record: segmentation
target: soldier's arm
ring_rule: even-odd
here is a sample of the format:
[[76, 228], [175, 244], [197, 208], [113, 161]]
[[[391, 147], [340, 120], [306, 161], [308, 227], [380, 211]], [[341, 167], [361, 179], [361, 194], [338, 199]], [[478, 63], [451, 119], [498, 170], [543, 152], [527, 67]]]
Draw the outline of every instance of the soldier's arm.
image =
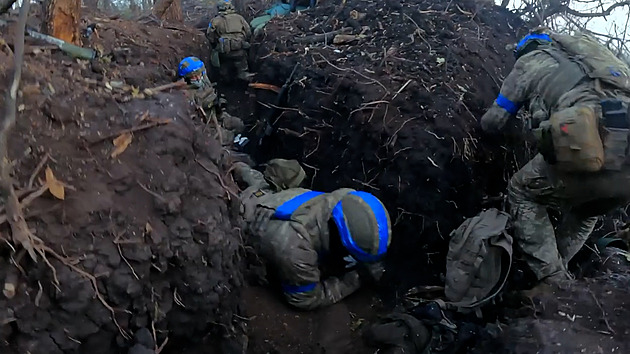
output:
[[213, 45], [217, 43], [220, 37], [220, 36], [217, 32], [217, 26], [216, 28], [217, 22], [216, 18], [210, 21], [210, 22], [206, 32], [206, 36], [210, 43], [211, 44]]
[[320, 271], [318, 267], [318, 256], [315, 250], [313, 250], [305, 239], [300, 245], [296, 245], [292, 248], [290, 257], [286, 257], [281, 266], [285, 268], [282, 272], [284, 276], [283, 283], [283, 289], [286, 299], [291, 305], [304, 310], [310, 310], [328, 306], [338, 302], [353, 293], [360, 288], [359, 274], [355, 271], [348, 272], [342, 278], [330, 277], [324, 280], [320, 280]]
[[531, 69], [531, 60], [527, 55], [517, 60], [512, 70], [506, 78], [503, 83], [498, 96], [486, 113], [481, 117], [481, 125], [484, 131], [501, 131], [510, 118], [515, 117], [520, 108], [530, 95], [532, 87], [530, 78], [532, 74]]
[[244, 33], [245, 31], [246, 40], [248, 40], [252, 33], [250, 25], [242, 16], [241, 19], [243, 25]]
[[254, 169], [245, 163], [241, 162], [234, 163], [234, 176], [236, 180], [246, 183], [248, 187], [252, 187], [255, 189], [259, 189], [268, 188], [269, 186], [263, 175], [260, 171]]

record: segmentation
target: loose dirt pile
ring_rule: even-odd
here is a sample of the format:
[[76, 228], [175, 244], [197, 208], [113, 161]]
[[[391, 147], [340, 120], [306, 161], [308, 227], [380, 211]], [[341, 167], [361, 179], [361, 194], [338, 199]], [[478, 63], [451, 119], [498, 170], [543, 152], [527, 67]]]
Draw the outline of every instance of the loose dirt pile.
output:
[[[22, 252], [14, 253], [4, 240], [0, 249], [0, 280], [16, 284], [15, 294], [0, 297], [0, 351], [14, 353], [114, 353], [133, 344], [128, 338], [144, 327], [151, 349], [167, 342], [163, 354], [191, 343], [222, 344], [222, 338], [235, 337], [241, 332], [237, 319], [241, 280], [238, 232], [232, 227], [229, 201], [235, 201], [233, 187], [222, 166], [225, 154], [211, 126], [199, 121], [184, 92], [163, 93], [142, 99], [143, 89], [171, 82], [179, 60], [185, 56], [202, 54], [203, 35], [187, 29], [159, 28], [146, 24], [88, 16], [85, 23], [97, 23], [97, 32], [85, 41], [101, 51], [104, 58], [91, 62], [73, 60], [61, 52], [27, 38], [26, 55], [16, 128], [10, 142], [11, 158], [15, 165], [17, 190], [25, 191], [32, 172], [36, 189], [45, 178], [43, 170], [48, 167], [57, 179], [65, 184], [65, 200], [57, 200], [47, 192], [26, 208], [29, 226], [64, 262], [48, 255], [49, 266], [42, 259], [36, 265]], [[0, 50], [0, 79], [7, 83], [12, 65], [12, 36], [2, 36], [10, 44]], [[1, 238], [9, 235], [4, 223]]]

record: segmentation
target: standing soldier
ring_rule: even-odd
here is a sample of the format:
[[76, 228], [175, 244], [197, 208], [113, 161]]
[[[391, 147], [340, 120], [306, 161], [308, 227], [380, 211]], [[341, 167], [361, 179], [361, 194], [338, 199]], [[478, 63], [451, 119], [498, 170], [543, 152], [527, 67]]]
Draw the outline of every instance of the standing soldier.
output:
[[[532, 32], [519, 42], [515, 51], [517, 60], [512, 70], [504, 81], [497, 99], [481, 119], [481, 127], [487, 131], [500, 131], [509, 119], [515, 117], [521, 106], [526, 105], [531, 115], [530, 126], [539, 140], [539, 153], [510, 179], [508, 190], [510, 211], [514, 219], [516, 245], [522, 250], [530, 267], [540, 281], [549, 284], [564, 284], [571, 278], [566, 265], [581, 248], [593, 230], [598, 216], [630, 202], [630, 166], [628, 158], [628, 104], [630, 100], [630, 69], [595, 39], [586, 35], [571, 36], [549, 33], [543, 29]], [[548, 208], [561, 212], [560, 223], [555, 230], [547, 213]]]
[[247, 50], [250, 48], [249, 39], [251, 35], [251, 30], [250, 26], [244, 18], [239, 14], [235, 12], [233, 5], [229, 1], [219, 0], [217, 6], [219, 14], [210, 21], [206, 34], [212, 49], [211, 52], [211, 62], [214, 67], [221, 68], [220, 72], [223, 79], [229, 80], [229, 75], [225, 64], [231, 62], [234, 66], [237, 72], [237, 77], [242, 80], [248, 80], [251, 75], [248, 71], [248, 61]]

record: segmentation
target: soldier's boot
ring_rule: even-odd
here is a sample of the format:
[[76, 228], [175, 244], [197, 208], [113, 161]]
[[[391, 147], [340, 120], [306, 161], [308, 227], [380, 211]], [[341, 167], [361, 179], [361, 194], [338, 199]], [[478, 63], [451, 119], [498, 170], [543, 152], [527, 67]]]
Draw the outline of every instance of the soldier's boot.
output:
[[241, 80], [249, 81], [253, 75], [249, 73], [248, 62], [246, 57], [240, 57], [236, 59], [235, 60], [234, 64], [237, 72], [237, 78]]
[[569, 290], [574, 281], [570, 274], [565, 271], [560, 271], [541, 280], [542, 281], [531, 289], [521, 291], [520, 294], [525, 297], [531, 299], [528, 301], [533, 301], [538, 298], [544, 297], [549, 295], [553, 295], [556, 291], [561, 290]]
[[564, 266], [568, 269], [568, 263], [582, 247], [592, 232], [598, 219], [597, 217], [593, 217], [581, 218], [572, 213], [568, 212], [563, 215], [563, 220], [556, 230], [557, 238], [557, 243], [558, 249], [563, 261]]
[[245, 127], [244, 123], [240, 118], [227, 114], [227, 112], [223, 112], [221, 119], [222, 123], [222, 124], [226, 129], [230, 130], [236, 134], [241, 133], [244, 131]]

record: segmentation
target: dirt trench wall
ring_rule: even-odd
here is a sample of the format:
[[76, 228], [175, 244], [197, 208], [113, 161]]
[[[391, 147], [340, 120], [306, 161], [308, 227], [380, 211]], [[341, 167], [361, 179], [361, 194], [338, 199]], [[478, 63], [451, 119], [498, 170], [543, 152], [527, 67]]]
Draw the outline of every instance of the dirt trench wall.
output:
[[[158, 340], [196, 340], [205, 336], [229, 334], [223, 328], [230, 329], [238, 300], [238, 290], [242, 281], [239, 270], [238, 239], [232, 229], [223, 189], [213, 173], [206, 171], [199, 163], [219, 175], [220, 146], [182, 117], [175, 122], [138, 135], [119, 161], [100, 161], [98, 165], [78, 171], [75, 187], [60, 209], [42, 216], [35, 226], [36, 234], [45, 239], [49, 245], [72, 258], [84, 271], [97, 276], [99, 288], [105, 299], [116, 311], [116, 318], [121, 327], [130, 334], [141, 328], [156, 327]], [[95, 297], [92, 284], [75, 271], [55, 260], [51, 260], [60, 284], [53, 284], [50, 269], [41, 260], [37, 266], [29, 265], [27, 279], [20, 279], [18, 293], [14, 299], [0, 299], [0, 306], [8, 311], [11, 329], [3, 338], [16, 346], [17, 352], [45, 353], [82, 352], [111, 353], [118, 343], [126, 346], [106, 309]], [[0, 278], [13, 268], [4, 257]], [[59, 177], [69, 181], [70, 175], [64, 173]], [[59, 164], [72, 163], [61, 157]]]
[[[505, 186], [507, 178], [526, 159], [519, 149], [504, 148], [509, 142], [480, 135], [477, 121], [496, 96], [502, 79], [512, 66], [513, 58], [504, 46], [516, 42], [520, 21], [507, 11], [494, 7], [484, 9], [469, 1], [444, 2], [415, 0], [382, 2], [348, 1], [343, 7], [339, 1], [326, 2], [314, 10], [270, 22], [255, 45], [260, 61], [256, 81], [281, 85], [296, 63], [300, 63], [286, 108], [278, 120], [278, 132], [266, 145], [265, 158], [279, 156], [300, 159], [305, 165], [311, 187], [325, 191], [340, 187], [350, 187], [374, 193], [385, 202], [395, 226], [392, 253], [408, 267], [442, 269], [441, 258], [448, 235], [464, 218], [478, 213], [486, 196], [497, 197]], [[302, 37], [337, 30], [349, 26], [361, 39], [346, 45], [331, 45], [332, 38], [309, 45], [300, 43]], [[428, 272], [406, 271], [405, 282], [412, 284]], [[258, 100], [273, 103], [273, 94], [259, 91]]]
[[[0, 244], [0, 281], [17, 278], [15, 296], [0, 295], [0, 353], [124, 353], [134, 342], [123, 337], [121, 330], [130, 336], [144, 328], [161, 344], [169, 338], [163, 353], [177, 352], [181, 346], [202, 342], [218, 353], [222, 339], [241, 333], [234, 316], [238, 311], [242, 279], [239, 252], [240, 238], [231, 221], [230, 201], [234, 201], [222, 184], [232, 187], [221, 164], [224, 152], [210, 127], [194, 119], [196, 115], [185, 92], [175, 91], [144, 99], [120, 88], [120, 82], [143, 88], [167, 83], [172, 79], [169, 69], [186, 55], [196, 54], [197, 38], [188, 42], [180, 40], [185, 32], [167, 30], [120, 21], [100, 23], [101, 35], [93, 40], [102, 42], [107, 58], [91, 63], [72, 60], [58, 52], [45, 49], [33, 53], [34, 43], [27, 43], [24, 74], [19, 96], [20, 113], [10, 143], [11, 158], [14, 162], [17, 190], [25, 190], [30, 176], [45, 155], [50, 155], [44, 167], [50, 167], [57, 179], [67, 184], [63, 202], [46, 192], [25, 210], [30, 228], [68, 264], [78, 267], [74, 270], [48, 254], [49, 267], [41, 258], [37, 264], [15, 253], [3, 240]], [[120, 155], [112, 157], [114, 138], [125, 129], [162, 121], [171, 122], [134, 132], [130, 143]], [[0, 80], [6, 82], [11, 62], [9, 53], [0, 49]], [[114, 311], [119, 330], [112, 319], [112, 314], [95, 294], [93, 285], [85, 274], [93, 275], [102, 298]], [[43, 168], [34, 181], [37, 188], [44, 178]], [[11, 235], [5, 223], [0, 237]], [[143, 43], [152, 43], [149, 52]]]

